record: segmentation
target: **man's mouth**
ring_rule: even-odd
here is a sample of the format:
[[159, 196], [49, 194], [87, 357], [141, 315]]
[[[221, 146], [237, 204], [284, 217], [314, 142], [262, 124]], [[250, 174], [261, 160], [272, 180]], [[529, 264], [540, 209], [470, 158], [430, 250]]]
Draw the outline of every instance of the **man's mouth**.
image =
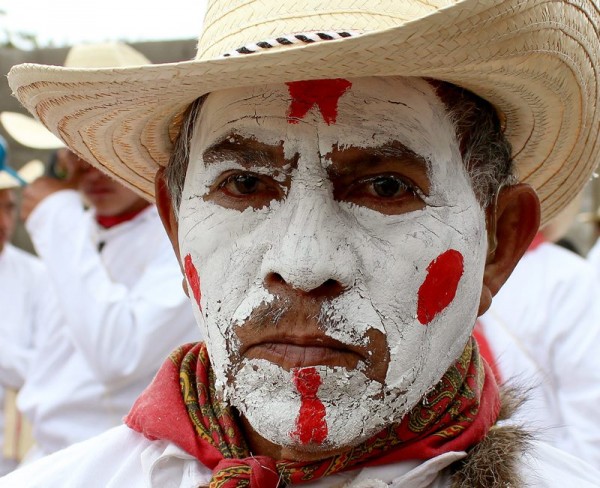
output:
[[278, 365], [287, 370], [300, 367], [318, 366], [319, 365], [335, 367], [335, 366], [344, 367], [351, 370], [356, 369], [360, 362], [365, 360], [364, 355], [352, 347], [327, 337], [293, 337], [264, 339], [252, 345], [242, 348], [241, 355], [249, 359], [263, 359]]

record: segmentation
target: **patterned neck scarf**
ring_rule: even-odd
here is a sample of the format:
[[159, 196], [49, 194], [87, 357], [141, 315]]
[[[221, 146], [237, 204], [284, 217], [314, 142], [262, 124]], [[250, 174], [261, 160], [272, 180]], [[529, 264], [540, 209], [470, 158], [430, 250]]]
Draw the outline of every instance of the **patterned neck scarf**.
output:
[[218, 401], [214, 387], [214, 375], [204, 343], [190, 344], [177, 348], [163, 365], [152, 383], [138, 399], [125, 420], [127, 425], [152, 440], [161, 439], [171, 441], [192, 455], [214, 472], [209, 488], [281, 488], [288, 485], [311, 481], [343, 471], [413, 459], [429, 459], [446, 452], [467, 450], [483, 439], [497, 418], [500, 405], [498, 387], [488, 366], [481, 358], [475, 341], [471, 338], [458, 361], [448, 370], [437, 385], [398, 423], [391, 425], [366, 441], [342, 453], [319, 461], [301, 462], [286, 460], [275, 460], [266, 456], [253, 456], [246, 443], [235, 411], [226, 404]]

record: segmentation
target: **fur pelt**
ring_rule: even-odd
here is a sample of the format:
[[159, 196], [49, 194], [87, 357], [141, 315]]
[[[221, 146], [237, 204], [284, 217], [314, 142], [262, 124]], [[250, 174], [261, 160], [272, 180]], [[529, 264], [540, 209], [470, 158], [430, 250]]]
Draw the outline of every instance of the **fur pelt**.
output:
[[497, 424], [492, 427], [485, 438], [468, 452], [468, 456], [452, 466], [452, 488], [520, 488], [525, 485], [519, 475], [518, 466], [524, 452], [526, 452], [532, 439], [532, 434], [519, 425], [507, 425], [500, 422], [510, 418], [525, 401], [525, 393], [515, 388], [503, 386], [501, 390], [501, 408]]

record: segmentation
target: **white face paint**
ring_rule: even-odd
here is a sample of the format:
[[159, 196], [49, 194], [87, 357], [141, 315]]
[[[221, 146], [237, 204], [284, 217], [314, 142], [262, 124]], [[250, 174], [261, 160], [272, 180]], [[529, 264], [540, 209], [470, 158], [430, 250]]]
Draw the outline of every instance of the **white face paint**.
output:
[[[283, 84], [215, 92], [207, 97], [193, 135], [190, 159], [180, 211], [179, 239], [181, 255], [191, 260], [200, 278], [200, 301], [194, 305], [198, 321], [204, 329], [219, 392], [244, 415], [259, 434], [278, 445], [309, 450], [324, 450], [356, 444], [403, 417], [437, 382], [462, 351], [476, 318], [486, 251], [485, 217], [465, 172], [451, 121], [431, 86], [421, 79], [353, 78], [339, 97], [320, 97], [305, 115], [300, 91]], [[415, 189], [389, 196], [399, 178]], [[310, 392], [303, 391], [298, 378], [306, 374]], [[249, 184], [250, 194], [239, 194], [240, 182]], [[235, 180], [251, 172], [258, 180]], [[288, 114], [299, 117], [290, 123]]]

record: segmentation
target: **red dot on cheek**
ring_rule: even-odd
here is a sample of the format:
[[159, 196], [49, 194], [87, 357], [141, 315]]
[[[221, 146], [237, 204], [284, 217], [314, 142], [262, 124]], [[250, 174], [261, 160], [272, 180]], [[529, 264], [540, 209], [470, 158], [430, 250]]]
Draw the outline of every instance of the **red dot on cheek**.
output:
[[191, 255], [187, 254], [184, 259], [184, 271], [193, 294], [195, 300], [200, 308], [201, 308], [200, 302], [201, 298], [200, 283], [200, 279], [197, 270], [192, 261]]
[[453, 301], [461, 278], [464, 270], [464, 260], [462, 254], [455, 250], [451, 249], [444, 252], [430, 263], [427, 268], [427, 275], [418, 292], [417, 317], [421, 324], [427, 325]]

